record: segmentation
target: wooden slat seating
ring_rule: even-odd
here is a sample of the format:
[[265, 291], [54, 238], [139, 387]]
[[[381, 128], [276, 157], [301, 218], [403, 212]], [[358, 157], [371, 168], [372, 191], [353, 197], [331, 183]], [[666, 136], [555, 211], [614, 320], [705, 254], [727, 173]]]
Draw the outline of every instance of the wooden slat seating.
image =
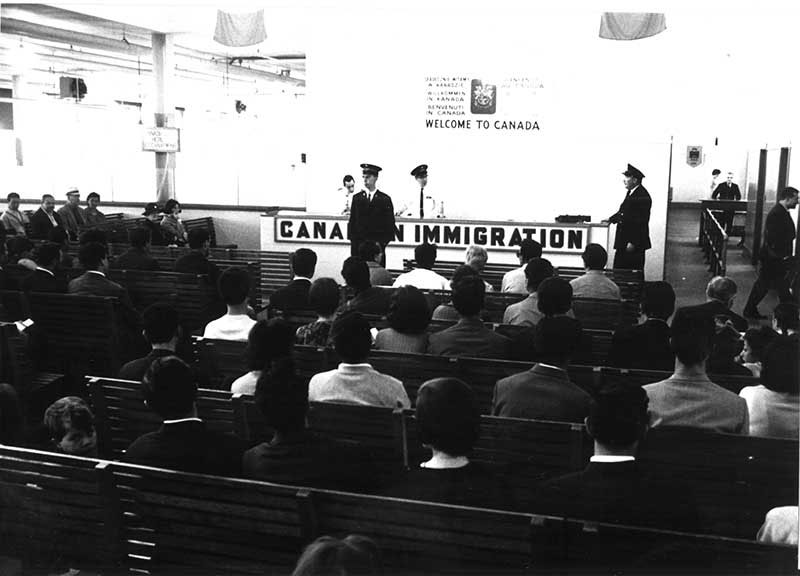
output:
[[115, 530], [117, 501], [111, 491], [112, 481], [107, 464], [93, 459], [0, 446], [0, 555], [21, 557], [28, 567], [37, 567], [39, 571], [26, 573], [63, 573], [78, 563], [89, 561], [95, 567], [110, 566], [113, 562], [120, 535]]
[[[87, 391], [96, 417], [98, 432], [98, 447], [100, 456], [106, 458], [119, 458], [131, 443], [142, 434], [158, 430], [161, 425], [161, 420], [145, 403], [142, 395], [140, 383], [110, 378], [87, 377]], [[228, 433], [234, 433], [234, 410], [230, 392], [202, 389], [199, 393], [197, 399], [198, 414], [207, 424], [210, 429]]]
[[62, 553], [72, 567], [95, 569], [117, 559], [118, 565], [101, 573], [199, 574], [259, 574], [290, 571], [303, 547], [319, 535], [362, 534], [375, 540], [380, 549], [385, 573], [561, 573], [565, 574], [658, 572], [768, 574], [793, 572], [796, 567], [796, 547], [761, 545], [751, 540], [733, 539], [636, 528], [540, 516], [525, 512], [488, 510], [208, 476], [0, 446], [0, 506], [0, 552], [33, 557]]
[[[211, 247], [218, 247], [216, 232], [214, 222], [212, 217], [200, 217], [202, 218], [187, 219], [183, 221], [185, 227], [188, 232], [194, 229], [206, 229], [209, 233]], [[237, 248], [237, 244], [231, 244], [229, 245], [225, 245], [226, 248]]]

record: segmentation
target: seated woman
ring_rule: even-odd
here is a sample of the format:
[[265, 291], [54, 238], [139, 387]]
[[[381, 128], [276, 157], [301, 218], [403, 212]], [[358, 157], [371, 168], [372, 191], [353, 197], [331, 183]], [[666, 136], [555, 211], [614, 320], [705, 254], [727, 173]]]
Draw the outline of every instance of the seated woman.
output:
[[389, 490], [389, 495], [408, 499], [441, 502], [452, 504], [498, 508], [505, 508], [510, 504], [507, 492], [499, 477], [493, 471], [481, 464], [470, 462], [468, 456], [479, 436], [480, 418], [472, 390], [467, 384], [457, 378], [438, 378], [425, 382], [417, 393], [416, 420], [418, 437], [423, 446], [431, 450], [432, 455], [430, 459], [413, 468]]
[[295, 336], [291, 326], [282, 319], [277, 318], [270, 320], [261, 320], [252, 327], [249, 334], [246, 349], [248, 372], [234, 381], [231, 386], [231, 393], [255, 396], [257, 382], [265, 370], [270, 370], [273, 365], [290, 357], [293, 349]]
[[306, 417], [308, 409], [308, 382], [297, 375], [293, 360], [289, 357], [274, 361], [269, 369], [264, 370], [256, 385], [255, 402], [264, 419], [264, 424], [275, 431], [272, 439], [245, 451], [242, 461], [243, 473], [247, 477], [297, 485], [308, 485], [319, 487], [349, 489], [353, 490], [375, 485], [375, 474], [369, 470], [371, 458], [353, 446], [320, 436], [306, 428]]
[[174, 199], [170, 199], [165, 203], [164, 212], [165, 215], [160, 224], [162, 234], [165, 240], [170, 244], [175, 244], [179, 246], [185, 245], [188, 240], [188, 235], [185, 227], [179, 216], [181, 209], [180, 203]]
[[97, 438], [93, 414], [82, 398], [71, 396], [59, 399], [48, 407], [44, 415], [44, 422], [57, 451], [72, 455], [90, 457], [97, 457]]
[[410, 353], [425, 353], [428, 343], [428, 336], [426, 331], [431, 319], [431, 315], [427, 300], [422, 292], [414, 286], [408, 285], [397, 288], [391, 296], [387, 319], [390, 327], [380, 330], [377, 334], [374, 345], [376, 349]]
[[318, 317], [314, 322], [301, 326], [296, 330], [296, 340], [299, 345], [326, 346], [330, 344], [329, 337], [331, 326], [340, 302], [340, 290], [336, 281], [331, 278], [319, 278], [313, 282], [309, 290], [309, 304], [312, 310], [317, 313]]
[[759, 377], [761, 372], [763, 354], [767, 347], [778, 335], [773, 329], [767, 326], [760, 326], [762, 327], [748, 329], [743, 336], [744, 346], [740, 356], [743, 366], [749, 369], [754, 376]]
[[[447, 303], [438, 305], [434, 310], [432, 316], [432, 320], [443, 321], [450, 321], [457, 322], [460, 318], [451, 300]], [[454, 272], [450, 282], [451, 289], [456, 284], [466, 277], [480, 277], [478, 272], [472, 267], [468, 265], [461, 265]], [[485, 321], [489, 319], [488, 313], [484, 310], [481, 310], [480, 315], [481, 319]]]
[[778, 336], [767, 348], [762, 359], [761, 378], [762, 385], [744, 387], [739, 394], [746, 400], [749, 414], [749, 432], [751, 436], [762, 436], [798, 439], [800, 427], [800, 356], [796, 338], [785, 336]]

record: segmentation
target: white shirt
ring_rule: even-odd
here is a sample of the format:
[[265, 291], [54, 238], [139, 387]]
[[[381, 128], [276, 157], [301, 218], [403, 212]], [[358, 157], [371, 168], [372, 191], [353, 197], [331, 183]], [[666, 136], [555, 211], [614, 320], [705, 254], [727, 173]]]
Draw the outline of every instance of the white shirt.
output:
[[316, 374], [310, 379], [308, 391], [308, 400], [314, 402], [333, 402], [364, 405], [383, 406], [395, 408], [400, 404], [404, 408], [410, 408], [410, 401], [401, 381], [388, 375], [377, 372], [369, 363], [354, 364], [340, 363], [337, 369]]
[[595, 455], [590, 458], [590, 462], [605, 463], [617, 463], [622, 462], [635, 461], [635, 457], [631, 456], [604, 455]]
[[205, 338], [209, 338], [238, 341], [247, 341], [251, 329], [257, 322], [245, 314], [229, 315], [227, 314], [207, 324], [203, 336]]
[[254, 396], [258, 380], [262, 374], [262, 370], [254, 370], [256, 371], [251, 371], [236, 379], [231, 386], [231, 392], [234, 394], [240, 394]]
[[448, 280], [442, 276], [430, 270], [422, 268], [418, 268], [408, 272], [399, 275], [393, 284], [393, 287], [399, 287], [409, 285], [414, 286], [422, 290], [450, 290], [450, 284]]
[[522, 267], [507, 272], [503, 277], [501, 287], [501, 292], [508, 292], [523, 293], [527, 292], [527, 279], [525, 275], [525, 270], [526, 266], [520, 266]]

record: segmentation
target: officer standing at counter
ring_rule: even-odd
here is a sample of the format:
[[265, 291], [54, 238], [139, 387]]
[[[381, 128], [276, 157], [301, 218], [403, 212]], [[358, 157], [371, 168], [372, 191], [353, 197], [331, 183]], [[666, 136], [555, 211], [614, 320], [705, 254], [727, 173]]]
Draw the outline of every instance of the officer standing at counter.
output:
[[644, 174], [629, 163], [624, 173], [624, 184], [628, 192], [618, 211], [609, 218], [609, 222], [617, 224], [614, 247], [615, 255], [613, 266], [616, 269], [627, 269], [644, 270], [645, 260], [645, 251], [651, 248], [651, 243], [649, 235], [649, 223], [652, 200], [647, 190], [641, 184]]
[[378, 190], [376, 186], [378, 175], [382, 168], [375, 165], [365, 163], [361, 165], [365, 189], [352, 197], [350, 213], [348, 224], [348, 235], [351, 245], [351, 255], [358, 257], [358, 246], [365, 241], [375, 241], [381, 246], [384, 255], [381, 264], [385, 266], [385, 251], [387, 244], [395, 238], [395, 220], [393, 203], [388, 195]]

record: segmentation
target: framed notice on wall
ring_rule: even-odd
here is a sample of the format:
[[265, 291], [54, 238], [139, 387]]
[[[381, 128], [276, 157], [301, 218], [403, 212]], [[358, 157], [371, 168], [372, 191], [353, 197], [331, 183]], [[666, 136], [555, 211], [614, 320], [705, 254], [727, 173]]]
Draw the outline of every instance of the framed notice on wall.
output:
[[180, 132], [179, 128], [159, 127], [145, 128], [142, 131], [142, 151], [167, 152], [180, 152]]

